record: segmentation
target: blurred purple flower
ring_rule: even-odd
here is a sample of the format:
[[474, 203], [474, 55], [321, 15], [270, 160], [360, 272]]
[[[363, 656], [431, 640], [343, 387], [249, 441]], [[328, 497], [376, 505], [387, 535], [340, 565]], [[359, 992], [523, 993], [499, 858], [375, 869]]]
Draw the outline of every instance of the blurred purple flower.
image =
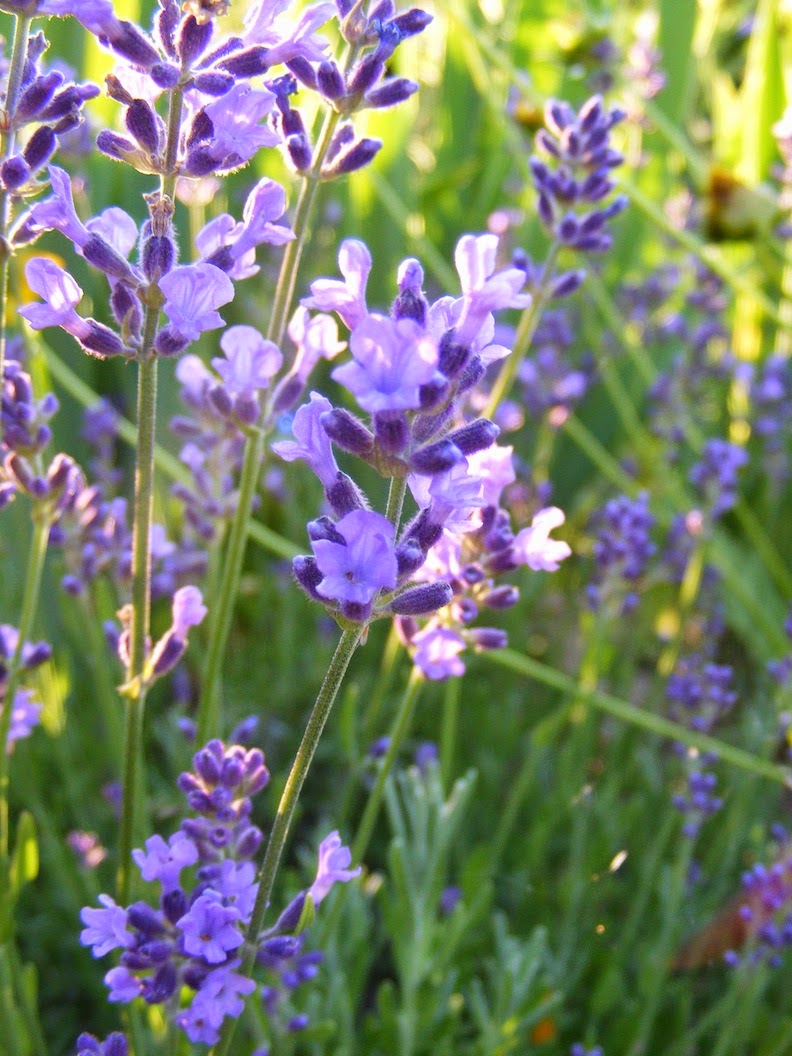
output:
[[336, 882], [346, 882], [360, 875], [362, 871], [361, 866], [350, 870], [351, 854], [350, 849], [343, 845], [338, 831], [334, 830], [320, 843], [317, 875], [309, 891], [315, 905], [319, 905], [321, 901], [325, 898]]

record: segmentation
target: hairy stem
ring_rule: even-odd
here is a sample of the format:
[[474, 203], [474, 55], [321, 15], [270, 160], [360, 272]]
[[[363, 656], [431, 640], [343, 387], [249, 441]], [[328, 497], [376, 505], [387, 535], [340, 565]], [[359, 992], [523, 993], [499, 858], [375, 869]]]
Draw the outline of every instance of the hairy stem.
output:
[[[257, 939], [261, 932], [279, 864], [302, 787], [307, 775], [324, 728], [351, 659], [365, 631], [365, 624], [343, 631], [316, 699], [281, 797], [258, 877], [259, 886], [255, 904], [247, 932], [246, 950], [241, 971], [248, 976], [252, 973], [257, 950]], [[236, 1023], [236, 1019], [227, 1019], [220, 1039], [214, 1051], [216, 1056], [228, 1056]]]
[[[13, 152], [16, 133], [7, 125], [17, 106], [26, 55], [31, 17], [26, 14], [15, 15], [14, 31], [3, 115], [4, 121], [0, 122], [0, 155], [6, 161]], [[7, 240], [8, 231], [11, 221], [12, 195], [3, 190], [0, 194], [0, 383], [4, 376], [7, 334], [7, 303], [10, 265], [12, 252]]]
[[[9, 795], [9, 760], [7, 745], [13, 707], [13, 700], [18, 688], [24, 644], [30, 638], [39, 600], [42, 577], [49, 535], [50, 521], [44, 504], [39, 504], [34, 513], [34, 523], [27, 566], [21, 613], [18, 628], [18, 639], [9, 668], [5, 695], [0, 715], [0, 893], [8, 891], [10, 860]], [[7, 922], [1, 921], [3, 932]]]

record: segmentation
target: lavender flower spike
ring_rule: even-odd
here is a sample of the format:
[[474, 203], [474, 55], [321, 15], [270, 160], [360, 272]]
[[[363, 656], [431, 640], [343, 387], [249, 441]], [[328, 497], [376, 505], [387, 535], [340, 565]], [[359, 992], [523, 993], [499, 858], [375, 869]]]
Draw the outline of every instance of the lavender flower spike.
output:
[[336, 882], [346, 882], [360, 875], [362, 871], [361, 867], [350, 870], [351, 854], [350, 850], [342, 844], [339, 832], [335, 829], [320, 843], [318, 871], [309, 893], [315, 905], [319, 905], [329, 892]]

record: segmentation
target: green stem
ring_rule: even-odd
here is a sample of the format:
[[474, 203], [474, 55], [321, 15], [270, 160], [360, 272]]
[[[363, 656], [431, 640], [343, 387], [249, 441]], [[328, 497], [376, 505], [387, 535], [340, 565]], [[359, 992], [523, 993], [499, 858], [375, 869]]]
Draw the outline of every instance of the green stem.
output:
[[[261, 427], [250, 430], [245, 443], [239, 495], [230, 532], [227, 557], [223, 566], [222, 587], [219, 597], [214, 600], [209, 636], [209, 647], [197, 717], [197, 738], [200, 745], [220, 733], [220, 678], [242, 573], [247, 537], [250, 532], [253, 502], [256, 491], [267, 431], [266, 424], [273, 412], [269, 404], [264, 410]], [[305, 177], [298, 198], [292, 227], [295, 237], [286, 247], [282, 261], [267, 332], [267, 338], [278, 345], [282, 343], [296, 283], [300, 260], [309, 232], [309, 223], [320, 183], [321, 167], [339, 117], [333, 110], [326, 117], [310, 172]]]
[[456, 749], [459, 719], [459, 708], [461, 692], [461, 680], [457, 678], [451, 678], [446, 682], [443, 706], [439, 756], [440, 760], [440, 767], [443, 781], [446, 786], [450, 785]]
[[[350, 661], [365, 631], [365, 624], [343, 631], [316, 699], [281, 797], [258, 877], [258, 891], [247, 934], [246, 950], [241, 971], [249, 977], [255, 964], [258, 937], [261, 932], [272, 892], [275, 878], [302, 787], [306, 778], [321, 736]], [[215, 1051], [215, 1056], [227, 1056], [232, 1042], [236, 1021], [229, 1018], [226, 1022]]]
[[8, 891], [10, 861], [9, 798], [9, 756], [6, 750], [12, 715], [12, 703], [19, 685], [21, 663], [24, 644], [30, 638], [37, 609], [49, 535], [50, 519], [44, 503], [35, 507], [34, 520], [22, 605], [18, 629], [18, 639], [9, 668], [7, 685], [2, 708], [0, 712], [0, 893]]
[[[92, 407], [96, 401], [96, 395], [63, 360], [59, 358], [51, 348], [43, 345], [46, 349], [47, 366], [56, 381], [76, 400], [85, 407]], [[258, 545], [281, 558], [292, 559], [300, 550], [287, 539], [257, 521], [250, 521], [248, 525], [248, 535]], [[182, 463], [158, 443], [155, 447], [155, 468], [171, 479], [189, 485], [191, 481], [190, 474]], [[118, 435], [123, 442], [134, 448], [137, 443], [137, 427], [121, 414], [117, 420]]]
[[[138, 436], [135, 483], [133, 543], [132, 552], [132, 605], [127, 676], [122, 815], [117, 880], [119, 903], [126, 904], [129, 895], [131, 850], [134, 839], [140, 781], [139, 766], [142, 753], [143, 720], [146, 690], [143, 678], [149, 632], [151, 585], [151, 563], [150, 546], [153, 511], [154, 447], [156, 424], [157, 358], [151, 355], [139, 361], [137, 414]], [[147, 316], [155, 321], [147, 329], [155, 329], [158, 311], [151, 309]], [[145, 342], [144, 348], [150, 348], [150, 342]]]
[[353, 861], [359, 862], [364, 856], [369, 844], [379, 812], [387, 780], [399, 751], [408, 734], [416, 705], [424, 679], [419, 668], [413, 667], [400, 705], [390, 730], [388, 748], [379, 768], [374, 786], [369, 796], [351, 849]]
[[407, 486], [407, 477], [392, 477], [390, 481], [385, 516], [390, 520], [394, 527], [395, 534], [398, 535], [399, 528]]
[[523, 312], [519, 322], [511, 355], [506, 360], [493, 386], [482, 417], [492, 419], [501, 402], [508, 395], [520, 368], [527, 354], [549, 297], [551, 280], [560, 247], [555, 241], [551, 246], [546, 259], [542, 275], [532, 302]]
[[219, 706], [221, 675], [244, 558], [248, 531], [248, 520], [240, 515], [241, 510], [251, 510], [258, 480], [264, 445], [264, 431], [256, 429], [246, 440], [236, 514], [231, 526], [226, 559], [223, 568], [220, 593], [214, 604], [214, 619], [210, 629], [209, 646], [197, 719], [197, 744], [202, 745], [218, 733], [220, 725]]
[[[0, 289], [0, 382], [4, 376], [6, 351], [7, 319], [7, 306], [9, 274], [12, 251], [6, 240], [11, 219], [12, 195], [4, 191], [0, 195]], [[15, 112], [19, 96], [26, 55], [31, 16], [19, 13], [15, 18], [13, 39], [3, 115], [7, 119]], [[0, 153], [4, 161], [10, 157], [14, 149], [15, 133], [10, 127], [6, 132], [0, 133]]]
[[575, 694], [582, 700], [622, 721], [628, 722], [649, 732], [695, 747], [701, 752], [714, 752], [723, 761], [753, 774], [792, 788], [792, 772], [789, 768], [760, 758], [746, 751], [714, 737], [693, 731], [685, 726], [648, 711], [643, 710], [622, 699], [605, 692], [580, 686], [571, 678], [558, 670], [508, 649], [482, 653], [483, 657], [492, 662], [568, 694]]

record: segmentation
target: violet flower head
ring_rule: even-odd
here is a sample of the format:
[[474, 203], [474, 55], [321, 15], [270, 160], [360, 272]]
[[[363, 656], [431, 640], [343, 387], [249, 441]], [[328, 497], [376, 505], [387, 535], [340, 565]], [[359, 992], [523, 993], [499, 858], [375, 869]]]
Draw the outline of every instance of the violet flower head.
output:
[[255, 397], [257, 392], [268, 387], [270, 379], [280, 368], [283, 358], [281, 352], [274, 343], [265, 339], [253, 326], [237, 325], [229, 328], [219, 341], [226, 358], [212, 358], [212, 365], [223, 380], [225, 388], [235, 397]]
[[689, 474], [690, 482], [702, 492], [710, 509], [712, 517], [716, 518], [733, 507], [737, 501], [738, 479], [739, 470], [748, 463], [748, 456], [743, 449], [721, 439], [711, 439], [705, 444], [700, 461], [695, 464]]
[[92, 954], [96, 959], [117, 948], [125, 949], [130, 947], [134, 940], [132, 935], [127, 929], [127, 911], [115, 903], [111, 896], [100, 893], [98, 901], [106, 908], [100, 909], [86, 907], [81, 910], [81, 920], [86, 926], [81, 933], [80, 938], [82, 945], [92, 947]]
[[104, 1042], [100, 1042], [95, 1036], [84, 1032], [77, 1037], [75, 1056], [128, 1056], [128, 1045], [125, 1035], [119, 1032], [113, 1032], [107, 1036]]
[[139, 849], [132, 850], [132, 857], [139, 868], [143, 879], [147, 882], [160, 881], [164, 895], [180, 886], [180, 876], [183, 869], [195, 864], [198, 859], [198, 852], [194, 843], [180, 831], [170, 837], [168, 843], [160, 836], [155, 834], [145, 841], [145, 852]]
[[62, 327], [70, 332], [83, 330], [84, 320], [76, 313], [75, 308], [82, 298], [83, 292], [75, 280], [51, 259], [42, 257], [35, 257], [27, 262], [25, 269], [27, 283], [31, 290], [43, 298], [43, 303], [36, 303], [21, 307], [18, 312], [36, 331], [55, 326]]
[[353, 239], [348, 239], [342, 242], [338, 256], [339, 269], [344, 277], [344, 281], [333, 279], [318, 279], [311, 283], [311, 297], [304, 298], [301, 303], [306, 307], [319, 309], [324, 312], [335, 311], [350, 331], [364, 320], [368, 313], [365, 297], [366, 287], [372, 264], [371, 254], [364, 242]]
[[321, 423], [321, 415], [332, 410], [331, 402], [318, 393], [312, 392], [308, 403], [300, 407], [295, 415], [292, 428], [296, 441], [281, 441], [272, 445], [275, 452], [288, 463], [301, 458], [307, 462], [313, 471], [327, 488], [335, 482], [339, 472], [333, 453], [330, 439]]
[[420, 387], [435, 378], [438, 359], [438, 352], [436, 342], [411, 319], [394, 320], [372, 313], [353, 329], [350, 338], [350, 347], [354, 360], [335, 369], [331, 376], [351, 391], [361, 407], [371, 413], [399, 410], [417, 409], [421, 404]]
[[[33, 699], [32, 693], [28, 690], [21, 688], [16, 690], [11, 710], [11, 716], [6, 745], [6, 752], [10, 754], [16, 741], [27, 738], [39, 723], [43, 705]], [[0, 713], [7, 704], [4, 700], [0, 705]]]
[[360, 875], [362, 871], [361, 866], [350, 870], [351, 854], [349, 848], [343, 845], [338, 831], [334, 830], [320, 843], [318, 868], [316, 877], [309, 891], [311, 897], [315, 905], [319, 905], [337, 882], [346, 882]]
[[360, 509], [349, 513], [334, 525], [338, 539], [319, 539], [312, 542], [317, 564], [323, 578], [316, 588], [318, 593], [329, 600], [367, 605], [381, 589], [390, 590], [396, 586], [397, 565], [394, 547], [394, 528], [391, 522], [381, 514], [368, 510]]
[[170, 322], [171, 329], [188, 342], [197, 340], [202, 332], [224, 326], [224, 321], [215, 309], [233, 300], [234, 294], [234, 285], [224, 272], [208, 263], [198, 263], [176, 267], [160, 279], [159, 286], [166, 298], [163, 309]]
[[567, 543], [550, 538], [550, 532], [564, 523], [565, 515], [558, 507], [550, 507], [537, 512], [530, 527], [522, 529], [515, 538], [512, 547], [515, 557], [520, 564], [524, 564], [535, 571], [557, 572], [560, 562], [571, 555], [571, 549]]
[[187, 953], [201, 957], [211, 964], [219, 964], [225, 961], [228, 952], [238, 948], [245, 940], [235, 924], [242, 917], [235, 907], [222, 905], [212, 894], [203, 894], [198, 897], [185, 915], [176, 921], [176, 926], [180, 928], [183, 934], [184, 947]]
[[442, 681], [452, 677], [460, 677], [465, 673], [466, 667], [459, 654], [465, 651], [467, 644], [460, 634], [449, 628], [430, 625], [412, 637], [410, 644], [415, 647], [412, 657], [414, 663], [429, 680]]
[[209, 147], [221, 163], [219, 167], [224, 170], [238, 167], [250, 160], [261, 148], [278, 145], [279, 139], [263, 122], [271, 112], [275, 102], [275, 96], [265, 89], [254, 89], [245, 84], [236, 83], [229, 91], [215, 101], [204, 107], [204, 112], [213, 124], [213, 133]]

